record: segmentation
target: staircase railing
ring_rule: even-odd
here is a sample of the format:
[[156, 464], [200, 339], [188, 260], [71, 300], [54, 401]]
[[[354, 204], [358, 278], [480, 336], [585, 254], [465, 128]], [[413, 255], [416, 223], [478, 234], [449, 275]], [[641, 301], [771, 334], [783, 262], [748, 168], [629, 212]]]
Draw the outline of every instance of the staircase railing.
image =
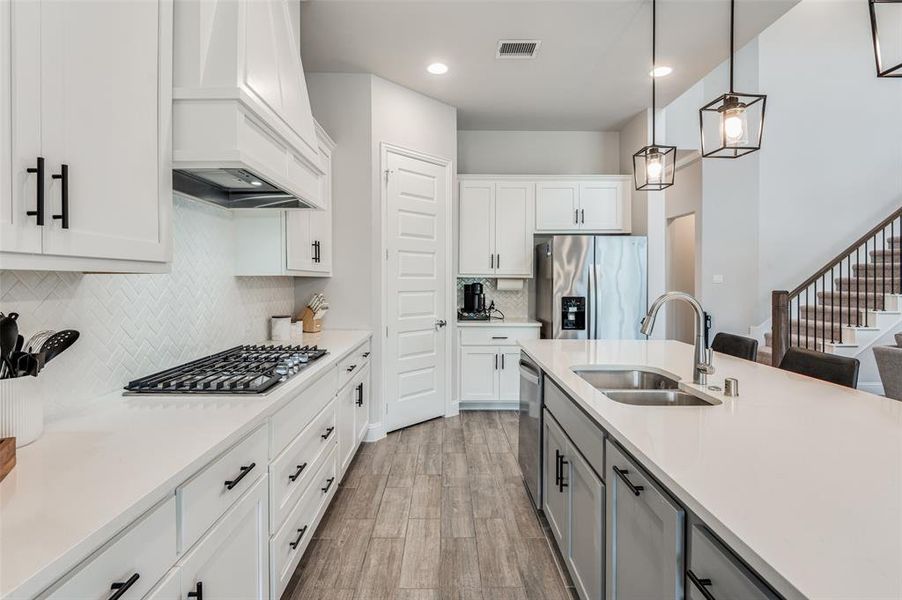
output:
[[902, 284], [902, 244], [896, 243], [887, 246], [887, 241], [902, 235], [902, 206], [844, 250], [813, 275], [791, 291], [772, 291], [772, 365], [778, 366], [790, 345], [825, 351], [827, 343], [842, 343], [842, 326], [866, 326], [868, 309], [883, 308], [884, 294], [900, 291]]

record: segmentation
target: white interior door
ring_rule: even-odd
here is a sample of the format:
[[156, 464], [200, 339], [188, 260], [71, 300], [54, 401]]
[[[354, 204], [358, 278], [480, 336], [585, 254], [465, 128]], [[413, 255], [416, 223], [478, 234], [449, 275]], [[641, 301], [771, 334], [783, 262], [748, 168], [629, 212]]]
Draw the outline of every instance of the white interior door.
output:
[[60, 220], [48, 220], [45, 227], [44, 252], [48, 254], [132, 260], [166, 261], [169, 247], [164, 207], [172, 202], [164, 184], [169, 133], [168, 108], [171, 65], [161, 64], [170, 53], [168, 36], [162, 36], [170, 7], [163, 1], [113, 2], [106, 0], [80, 0], [76, 2], [52, 1], [42, 2], [41, 63], [42, 149], [46, 157], [46, 212], [61, 215], [61, 181], [50, 177], [61, 174], [61, 164], [68, 164], [68, 229], [62, 229]]
[[449, 168], [389, 150], [385, 153], [387, 185], [385, 220], [387, 262], [385, 287], [387, 336], [384, 369], [386, 397], [386, 431], [396, 429], [443, 415], [448, 382], [446, 358], [446, 339], [448, 328], [439, 324], [448, 319], [446, 290], [448, 286], [446, 212], [450, 199], [448, 184]]

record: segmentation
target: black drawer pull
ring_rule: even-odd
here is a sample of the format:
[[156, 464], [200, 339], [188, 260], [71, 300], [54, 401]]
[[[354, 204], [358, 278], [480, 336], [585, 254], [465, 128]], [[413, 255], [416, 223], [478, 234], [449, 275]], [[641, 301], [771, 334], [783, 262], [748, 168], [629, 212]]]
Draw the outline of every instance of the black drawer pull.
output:
[[613, 469], [615, 473], [628, 487], [634, 494], [635, 496], [639, 496], [642, 491], [644, 491], [644, 486], [634, 484], [629, 480], [627, 476], [629, 471], [625, 469], [620, 469], [613, 465]]
[[356, 402], [356, 406], [361, 407], [363, 406], [363, 400], [364, 396], [363, 389], [363, 383], [360, 383], [356, 388], [358, 396]]
[[249, 472], [254, 469], [256, 465], [255, 463], [251, 463], [250, 465], [246, 466], [242, 466], [240, 469], [241, 471], [237, 477], [233, 480], [229, 480], [224, 482], [225, 486], [229, 490], [233, 489]]
[[558, 485], [560, 494], [564, 492], [564, 488], [568, 487], [569, 484], [565, 481], [564, 476], [564, 466], [569, 464], [569, 463], [562, 454], [560, 458], [561, 468], [561, 475], [560, 480]]
[[492, 338], [490, 339], [497, 340], [504, 340], [508, 339], [508, 336], [492, 336]]
[[687, 570], [687, 575], [692, 582], [706, 600], [716, 600], [716, 599], [707, 588], [712, 585], [711, 579], [705, 578], [700, 578], [695, 575], [692, 570]]
[[116, 582], [111, 585], [111, 589], [115, 592], [109, 597], [109, 600], [117, 600], [124, 595], [129, 588], [139, 579], [140, 575], [136, 572], [124, 582]]
[[326, 483], [325, 487], [321, 488], [321, 489], [324, 494], [328, 492], [335, 479], [336, 478], [332, 477], [326, 480], [327, 483]]
[[197, 600], [203, 600], [203, 585], [201, 581], [198, 581], [195, 586], [195, 590], [187, 594], [187, 598], [194, 598]]
[[297, 480], [303, 471], [307, 466], [306, 462], [300, 465], [297, 465], [297, 471], [293, 475], [289, 475], [290, 482], [293, 482]]
[[335, 427], [330, 427], [325, 430], [325, 433], [320, 436], [324, 440], [328, 439], [334, 431]]
[[368, 358], [370, 356], [371, 352], [368, 351], [362, 354], [363, 359], [364, 358]]
[[348, 372], [352, 372], [358, 366], [355, 364], [353, 364], [346, 368], [347, 373]]
[[289, 543], [292, 550], [295, 550], [299, 545], [309, 526], [305, 526], [297, 530], [299, 536], [295, 540]]
[[35, 216], [37, 225], [40, 226], [45, 226], [45, 213], [44, 209], [45, 205], [44, 190], [44, 170], [45, 159], [42, 157], [37, 157], [36, 166], [27, 168], [27, 172], [36, 174], [36, 210], [26, 211], [27, 216]]
[[68, 164], [61, 164], [61, 173], [52, 175], [52, 178], [61, 180], [61, 213], [52, 215], [53, 220], [61, 220], [61, 225], [62, 229], [69, 229], [68, 192]]
[[562, 456], [559, 449], [555, 449], [555, 486], [560, 486], [561, 478], [561, 462]]

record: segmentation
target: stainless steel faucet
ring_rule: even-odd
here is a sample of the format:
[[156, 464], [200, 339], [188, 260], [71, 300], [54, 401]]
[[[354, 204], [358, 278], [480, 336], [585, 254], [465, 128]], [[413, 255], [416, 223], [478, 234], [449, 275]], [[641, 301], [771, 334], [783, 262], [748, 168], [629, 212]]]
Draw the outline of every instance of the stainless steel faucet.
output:
[[713, 352], [705, 346], [705, 313], [697, 299], [687, 293], [676, 291], [671, 291], [660, 296], [652, 303], [646, 315], [642, 320], [641, 332], [645, 335], [650, 335], [654, 326], [657, 314], [661, 307], [670, 300], [680, 300], [689, 304], [695, 312], [696, 316], [694, 358], [694, 368], [693, 383], [705, 385], [707, 381], [707, 375], [714, 374], [715, 370], [713, 364]]

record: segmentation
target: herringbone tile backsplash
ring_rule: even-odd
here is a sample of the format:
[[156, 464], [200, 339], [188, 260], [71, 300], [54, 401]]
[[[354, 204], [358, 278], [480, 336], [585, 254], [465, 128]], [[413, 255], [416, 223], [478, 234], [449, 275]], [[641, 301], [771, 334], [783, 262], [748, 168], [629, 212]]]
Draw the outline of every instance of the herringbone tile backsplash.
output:
[[47, 366], [41, 377], [48, 391], [47, 418], [75, 409], [102, 394], [118, 389], [132, 379], [238, 344], [267, 339], [270, 315], [291, 313], [294, 305], [294, 284], [289, 277], [234, 277], [232, 233], [229, 212], [176, 196], [174, 204], [174, 254], [171, 274], [156, 275], [122, 275], [27, 271], [0, 271], [0, 312], [19, 312], [19, 323], [25, 336], [43, 329], [78, 329], [82, 335], [73, 347]]

